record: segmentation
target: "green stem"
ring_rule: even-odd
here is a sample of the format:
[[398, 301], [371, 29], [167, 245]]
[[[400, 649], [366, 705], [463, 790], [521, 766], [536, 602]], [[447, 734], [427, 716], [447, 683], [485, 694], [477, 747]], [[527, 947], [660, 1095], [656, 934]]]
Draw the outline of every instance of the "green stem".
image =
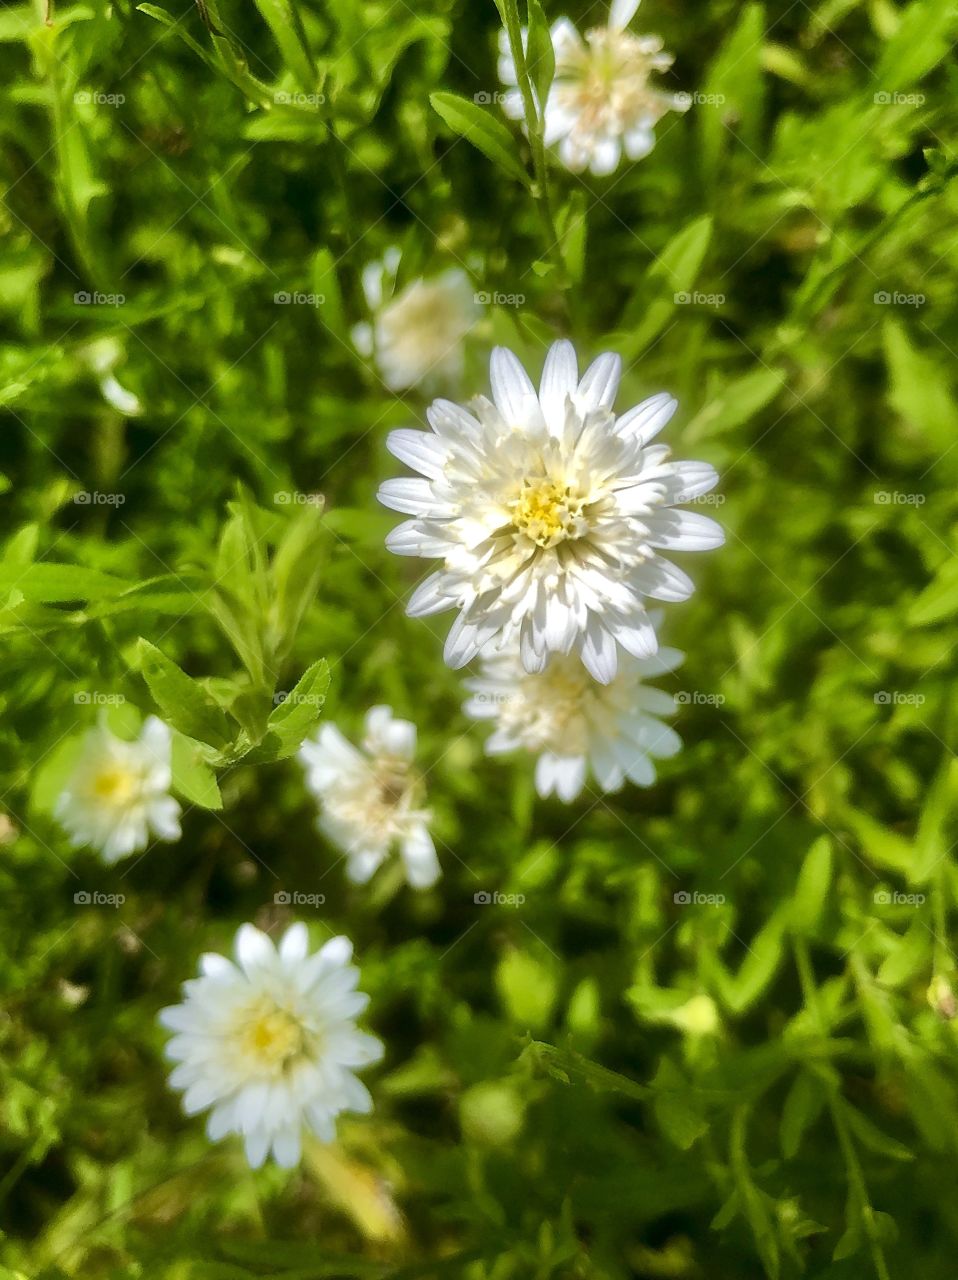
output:
[[517, 0], [496, 0], [505, 25], [524, 108], [525, 120], [532, 156], [535, 181], [533, 194], [540, 214], [546, 239], [546, 253], [559, 271], [561, 279], [566, 275], [550, 198], [543, 132], [543, 120], [536, 102], [534, 89], [526, 58]]
[[[890, 1275], [877, 1229], [864, 1175], [843, 1110], [838, 1086], [829, 1074], [819, 1076], [827, 1092], [829, 1109], [845, 1163], [850, 1194], [858, 1203], [876, 1274], [880, 1280], [890, 1280]], [[794, 955], [806, 1006], [816, 1022], [819, 1033], [823, 1038], [828, 1039], [828, 1026], [820, 1003], [818, 990], [806, 943], [802, 938], [795, 936], [793, 940]]]

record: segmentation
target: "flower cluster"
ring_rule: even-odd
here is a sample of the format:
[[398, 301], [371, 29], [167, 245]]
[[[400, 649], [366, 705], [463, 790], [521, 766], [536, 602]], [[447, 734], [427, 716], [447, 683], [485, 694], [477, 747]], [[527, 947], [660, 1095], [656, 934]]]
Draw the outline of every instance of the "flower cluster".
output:
[[[490, 394], [463, 403], [436, 398], [425, 413], [430, 430], [399, 429], [388, 435], [388, 449], [416, 475], [385, 480], [378, 493], [381, 504], [408, 517], [386, 539], [393, 553], [440, 562], [412, 595], [406, 611], [415, 618], [455, 610], [443, 653], [453, 669], [478, 660], [478, 671], [467, 680], [466, 716], [492, 723], [484, 749], [491, 755], [520, 750], [536, 756], [535, 783], [539, 795], [571, 802], [594, 783], [603, 792], [655, 783], [657, 762], [677, 754], [682, 742], [668, 723], [675, 699], [646, 681], [677, 668], [684, 655], [658, 643], [662, 612], [649, 603], [687, 600], [694, 584], [669, 555], [721, 546], [724, 534], [714, 520], [684, 507], [718, 482], [708, 463], [673, 461], [668, 447], [655, 441], [678, 407], [669, 393], [659, 393], [620, 413], [615, 408], [623, 368], [618, 354], [603, 352], [582, 373], [573, 343], [559, 339], [549, 348], [537, 387], [514, 352], [497, 346], [490, 357]], [[382, 1057], [382, 1044], [355, 1024], [366, 1003], [348, 939], [336, 936], [313, 955], [304, 923], [288, 927], [277, 947], [267, 934], [247, 923], [236, 933], [234, 961], [213, 953], [201, 956], [199, 977], [184, 984], [183, 1001], [160, 1014], [174, 1066], [170, 1079], [189, 1115], [206, 1111], [209, 1139], [240, 1135], [253, 1168], [272, 1156], [283, 1167], [298, 1164], [304, 1131], [331, 1142], [341, 1113], [370, 1111], [372, 1097], [354, 1073]], [[393, 857], [413, 890], [428, 890], [441, 876], [423, 774], [416, 768], [417, 726], [378, 704], [367, 711], [359, 746], [331, 722], [298, 747], [307, 787], [318, 805], [318, 829], [344, 856], [347, 879], [363, 886]], [[652, 150], [655, 123], [680, 101], [652, 86], [652, 76], [672, 64], [658, 39], [628, 32], [638, 0], [614, 0], [608, 25], [581, 36], [566, 18], [551, 28], [557, 73], [543, 108], [544, 138], [570, 169], [606, 174]], [[73, 844], [94, 846], [108, 863], [146, 848], [150, 838], [179, 839], [181, 810], [173, 795], [173, 732], [152, 716], [134, 741], [120, 738], [104, 722], [88, 732], [55, 810]], [[396, 393], [459, 382], [464, 372], [463, 340], [476, 321], [477, 299], [461, 269], [399, 285], [399, 253], [392, 251], [364, 272], [363, 287], [372, 318], [352, 330], [357, 349], [374, 359], [385, 387]], [[138, 412], [134, 397], [112, 381], [115, 351], [97, 356], [107, 398], [123, 414]], [[500, 64], [509, 115], [523, 115], [514, 62], [504, 45]]]

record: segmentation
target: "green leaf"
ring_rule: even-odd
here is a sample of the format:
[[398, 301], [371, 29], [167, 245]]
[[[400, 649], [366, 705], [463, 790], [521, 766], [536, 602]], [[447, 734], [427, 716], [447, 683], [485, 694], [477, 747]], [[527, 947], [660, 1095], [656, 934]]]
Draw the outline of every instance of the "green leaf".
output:
[[820, 1081], [810, 1072], [799, 1070], [785, 1099], [782, 1109], [779, 1128], [779, 1140], [782, 1153], [787, 1160], [794, 1158], [799, 1151], [804, 1135], [820, 1114], [827, 1100], [827, 1094]]
[[512, 135], [500, 120], [478, 104], [458, 95], [446, 92], [435, 92], [429, 98], [434, 109], [453, 132], [463, 137], [512, 177], [529, 187], [529, 177], [516, 156]]
[[246, 758], [247, 763], [265, 763], [287, 758], [297, 752], [320, 719], [330, 681], [328, 665], [324, 658], [311, 665], [292, 690], [282, 695], [277, 694], [278, 704], [268, 717], [264, 736], [257, 746]]
[[903, 12], [897, 31], [886, 44], [875, 72], [874, 83], [881, 91], [890, 92], [904, 88], [923, 77], [951, 52], [953, 44], [952, 36], [956, 28], [956, 10], [951, 0], [916, 0]]
[[896, 320], [887, 319], [883, 327], [883, 338], [890, 382], [889, 399], [893, 407], [907, 426], [919, 432], [930, 449], [943, 450], [950, 448], [958, 431], [958, 411], [951, 387], [950, 376], [937, 357], [937, 352], [926, 351], [914, 345], [903, 324]]
[[215, 775], [204, 759], [201, 745], [179, 733], [174, 733], [172, 743], [172, 789], [191, 804], [210, 810], [220, 810], [224, 806]]
[[887, 1135], [862, 1113], [841, 1098], [838, 1103], [851, 1131], [865, 1147], [873, 1152], [899, 1161], [908, 1162], [915, 1158], [915, 1153], [903, 1144]]
[[550, 27], [539, 0], [528, 0], [528, 37], [526, 54], [527, 67], [535, 87], [539, 106], [540, 116], [544, 116], [544, 107], [555, 75], [555, 53]]
[[901, 987], [930, 964], [933, 935], [919, 915], [912, 923], [880, 966], [876, 975], [876, 982], [883, 986], [893, 988]]
[[164, 719], [186, 736], [219, 748], [225, 745], [232, 737], [226, 716], [200, 685], [150, 642], [141, 637], [137, 647], [138, 666]]
[[706, 182], [713, 182], [722, 153], [732, 134], [725, 122], [730, 119], [736, 121], [734, 128], [748, 150], [755, 151], [760, 141], [764, 96], [762, 56], [765, 22], [764, 7], [760, 4], [749, 4], [742, 10], [738, 23], [712, 63], [702, 87], [703, 101], [717, 100], [722, 107], [707, 105], [695, 108], [703, 162], [703, 177]]
[[913, 861], [909, 878], [913, 885], [921, 885], [928, 881], [941, 861], [947, 857], [952, 845], [947, 828], [953, 818], [958, 800], [958, 759], [949, 753], [944, 758], [926, 795], [916, 835]]
[[556, 976], [551, 966], [523, 950], [511, 949], [503, 955], [495, 971], [495, 984], [504, 1008], [514, 1023], [533, 1031], [540, 1030], [549, 1024], [558, 994]]
[[933, 624], [958, 613], [958, 558], [952, 557], [942, 563], [931, 582], [922, 590], [912, 603], [907, 616], [908, 621], [911, 625], [920, 627]]
[[286, 65], [294, 75], [302, 91], [309, 95], [317, 89], [318, 74], [295, 0], [255, 0], [256, 5], [272, 32]]
[[663, 1057], [651, 1085], [654, 1092], [652, 1106], [653, 1112], [665, 1137], [682, 1151], [689, 1150], [696, 1140], [708, 1131], [708, 1123], [681, 1073], [668, 1058]]
[[130, 589], [132, 584], [95, 569], [74, 565], [41, 561], [25, 567], [3, 565], [0, 569], [0, 597], [16, 588], [28, 603], [74, 603], [115, 597]]
[[819, 922], [831, 884], [832, 866], [832, 848], [830, 839], [823, 835], [812, 846], [802, 866], [791, 905], [791, 925], [798, 933], [809, 934], [814, 932]]
[[689, 424], [684, 433], [688, 441], [714, 435], [744, 425], [777, 396], [786, 382], [786, 371], [776, 368], [757, 368], [727, 383], [718, 394], [710, 398]]

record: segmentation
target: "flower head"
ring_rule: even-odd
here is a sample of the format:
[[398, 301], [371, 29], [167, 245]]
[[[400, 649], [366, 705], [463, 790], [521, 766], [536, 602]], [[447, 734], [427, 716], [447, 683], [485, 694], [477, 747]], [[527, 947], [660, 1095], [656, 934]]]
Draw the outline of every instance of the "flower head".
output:
[[440, 868], [429, 829], [430, 813], [423, 805], [425, 787], [412, 765], [417, 737], [415, 724], [394, 717], [389, 706], [374, 706], [366, 715], [362, 750], [351, 744], [334, 724], [323, 724], [314, 740], [305, 742], [299, 754], [307, 772], [307, 783], [322, 807], [319, 829], [347, 854], [347, 875], [356, 883], [366, 883], [397, 846], [408, 882], [414, 888], [428, 888], [439, 878]]
[[387, 447], [423, 478], [387, 480], [378, 495], [385, 506], [414, 516], [389, 535], [386, 546], [399, 554], [440, 558], [443, 566], [416, 589], [406, 610], [412, 617], [459, 609], [445, 645], [446, 662], [457, 669], [477, 656], [517, 646], [526, 672], [544, 671], [550, 655], [577, 652], [590, 673], [603, 684], [612, 680], [617, 670], [617, 645], [640, 659], [656, 652], [657, 640], [643, 597], [672, 601], [688, 598], [694, 587], [685, 574], [658, 554], [660, 549], [699, 550], [722, 544], [722, 529], [710, 518], [675, 507], [714, 487], [718, 477], [705, 463], [670, 461], [668, 447], [648, 443], [671, 418], [677, 403], [665, 393], [655, 396], [617, 418], [612, 410], [622, 368], [618, 355], [602, 354], [579, 380], [573, 344], [560, 340], [548, 352], [538, 394], [515, 354], [498, 347], [491, 359], [492, 401], [479, 396], [469, 410], [440, 399], [426, 412], [433, 433], [402, 429], [391, 433]]
[[358, 325], [353, 332], [353, 339], [362, 354], [374, 356], [385, 384], [391, 391], [402, 391], [417, 386], [455, 383], [461, 377], [463, 364], [463, 339], [479, 315], [470, 281], [463, 270], [453, 268], [432, 279], [416, 279], [396, 293], [393, 288], [399, 257], [398, 251], [391, 251], [381, 263], [370, 264], [363, 273], [364, 293], [374, 317], [371, 325]]
[[102, 723], [87, 732], [79, 758], [56, 804], [55, 815], [68, 833], [74, 846], [89, 845], [96, 848], [109, 864], [146, 847], [151, 833], [168, 842], [180, 838], [180, 805], [169, 794], [172, 778], [171, 755], [171, 729], [156, 717], [148, 717], [137, 741], [120, 740]]
[[602, 791], [616, 791], [626, 779], [645, 787], [656, 781], [655, 759], [674, 756], [682, 746], [677, 733], [660, 718], [675, 713], [674, 697], [645, 683], [646, 678], [677, 668], [684, 656], [678, 650], [661, 647], [653, 657], [641, 659], [625, 655], [613, 680], [607, 685], [595, 684], [574, 657], [553, 656], [542, 674], [527, 674], [516, 651], [483, 660], [480, 675], [465, 682], [472, 695], [465, 705], [465, 712], [474, 719], [494, 721], [495, 729], [486, 744], [486, 753], [492, 755], [522, 749], [538, 755], [535, 777], [537, 792], [544, 797], [554, 793], [568, 803], [578, 796], [591, 772]]
[[[670, 110], [686, 110], [688, 99], [659, 90], [652, 82], [652, 75], [670, 69], [673, 59], [656, 36], [636, 36], [626, 29], [638, 7], [639, 0], [613, 0], [608, 26], [588, 30], [584, 40], [568, 18], [559, 19], [551, 29], [555, 60], [555, 75], [545, 106], [545, 145], [558, 145], [561, 162], [574, 173], [587, 169], [597, 176], [609, 175], [617, 168], [624, 153], [631, 160], [641, 159], [655, 147], [654, 126]], [[500, 77], [509, 87], [517, 84], [516, 72], [505, 32], [500, 36]], [[521, 119], [524, 113], [518, 88], [506, 93], [503, 107], [512, 118]]]
[[289, 1168], [299, 1162], [303, 1127], [327, 1142], [334, 1140], [336, 1117], [343, 1111], [366, 1113], [373, 1107], [369, 1093], [352, 1072], [381, 1058], [382, 1042], [357, 1028], [354, 1019], [368, 1004], [368, 997], [355, 990], [360, 972], [349, 963], [353, 947], [346, 937], [335, 937], [310, 956], [307, 928], [300, 922], [287, 929], [277, 949], [267, 934], [246, 923], [237, 931], [234, 963], [217, 953], [201, 956], [200, 976], [183, 984], [184, 1001], [159, 1013], [161, 1024], [175, 1033], [166, 1047], [167, 1056], [178, 1064], [171, 1073], [170, 1084], [184, 1093], [183, 1108], [189, 1116], [208, 1109], [207, 1134], [215, 1142], [232, 1132], [243, 1136], [249, 1165], [259, 1168], [271, 1150], [278, 1164]]

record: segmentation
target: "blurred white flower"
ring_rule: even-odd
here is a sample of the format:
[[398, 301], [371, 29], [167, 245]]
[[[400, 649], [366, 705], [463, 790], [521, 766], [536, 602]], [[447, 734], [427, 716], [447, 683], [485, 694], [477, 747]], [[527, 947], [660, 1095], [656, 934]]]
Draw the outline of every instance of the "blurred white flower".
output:
[[253, 1168], [261, 1166], [271, 1150], [278, 1165], [291, 1168], [300, 1161], [302, 1128], [309, 1129], [325, 1142], [334, 1141], [337, 1116], [344, 1111], [368, 1113], [373, 1105], [368, 1091], [352, 1072], [382, 1058], [382, 1042], [357, 1028], [354, 1019], [365, 1009], [369, 997], [355, 990], [360, 973], [350, 962], [353, 947], [346, 937], [335, 937], [310, 956], [307, 926], [297, 922], [286, 931], [277, 949], [267, 934], [245, 923], [235, 937], [235, 963], [216, 953], [201, 956], [199, 977], [183, 984], [183, 1002], [160, 1011], [160, 1023], [175, 1033], [166, 1046], [167, 1056], [178, 1064], [171, 1073], [170, 1084], [184, 1093], [183, 1108], [189, 1116], [208, 1109], [207, 1135], [214, 1142], [233, 1132], [243, 1136], [247, 1160]]
[[458, 268], [452, 268], [433, 279], [416, 279], [398, 292], [393, 291], [400, 253], [394, 249], [387, 252], [382, 262], [370, 264], [363, 272], [363, 287], [367, 303], [374, 317], [372, 324], [356, 325], [352, 334], [354, 343], [362, 355], [374, 357], [385, 384], [391, 391], [401, 391], [420, 385], [455, 384], [463, 374], [463, 339], [480, 315], [468, 275]]
[[137, 395], [126, 388], [116, 378], [114, 370], [124, 359], [124, 353], [119, 343], [114, 339], [105, 338], [90, 344], [82, 353], [99, 380], [100, 389], [106, 401], [118, 412], [125, 416], [137, 416], [143, 412], [143, 406]]
[[180, 806], [169, 793], [172, 779], [170, 728], [152, 715], [145, 721], [139, 739], [127, 742], [115, 736], [103, 722], [85, 734], [82, 753], [56, 804], [55, 814], [75, 845], [89, 845], [99, 850], [105, 862], [112, 863], [147, 846], [151, 833], [169, 842], [180, 838]]
[[661, 647], [653, 657], [641, 659], [625, 654], [612, 681], [604, 686], [593, 682], [577, 659], [554, 655], [542, 674], [528, 675], [516, 651], [482, 660], [481, 675], [465, 682], [472, 695], [465, 705], [465, 712], [474, 719], [494, 721], [495, 727], [484, 748], [489, 756], [522, 749], [538, 755], [535, 776], [536, 788], [540, 796], [555, 794], [568, 803], [578, 797], [591, 771], [601, 791], [617, 791], [627, 779], [640, 786], [650, 786], [656, 778], [654, 759], [674, 756], [682, 745], [677, 733], [660, 718], [675, 713], [674, 697], [644, 683], [646, 678], [676, 669], [685, 656], [676, 649]]
[[319, 829], [347, 855], [347, 876], [356, 883], [366, 883], [397, 846], [408, 883], [415, 888], [428, 888], [439, 878], [440, 868], [429, 828], [430, 814], [424, 806], [424, 784], [412, 766], [417, 736], [415, 724], [394, 717], [389, 706], [376, 706], [367, 711], [362, 751], [349, 742], [334, 724], [323, 724], [314, 740], [305, 742], [298, 754], [306, 769], [307, 784], [321, 805]]
[[[690, 103], [687, 97], [662, 91], [651, 83], [652, 74], [670, 69], [673, 59], [657, 36], [637, 36], [625, 30], [638, 8], [639, 0], [613, 0], [608, 26], [589, 29], [584, 41], [569, 18], [560, 18], [551, 28], [556, 64], [555, 77], [546, 101], [544, 141], [548, 147], [558, 144], [560, 160], [573, 173], [588, 169], [597, 176], [607, 176], [617, 168], [624, 153], [631, 160], [641, 159], [655, 147], [654, 126], [670, 110], [684, 111]], [[504, 111], [512, 118], [523, 120], [524, 112], [507, 36], [504, 30], [500, 34], [499, 75], [504, 84], [510, 87], [503, 100]]]
[[654, 654], [658, 642], [642, 597], [671, 601], [687, 599], [694, 587], [686, 574], [658, 555], [658, 549], [701, 550], [721, 545], [721, 528], [710, 518], [674, 508], [715, 486], [716, 471], [705, 463], [669, 461], [669, 448], [648, 443], [671, 418], [677, 403], [667, 394], [656, 395], [616, 419], [612, 409], [622, 369], [618, 355], [602, 354], [579, 380], [575, 350], [569, 341], [559, 341], [548, 352], [538, 394], [515, 354], [497, 347], [491, 359], [492, 401], [478, 396], [468, 409], [439, 399], [426, 412], [434, 433], [403, 429], [389, 434], [389, 450], [425, 477], [387, 480], [378, 491], [382, 504], [415, 517], [390, 533], [386, 545], [397, 554], [441, 558], [444, 564], [414, 591], [406, 612], [420, 617], [453, 608], [460, 610], [445, 644], [445, 661], [456, 669], [478, 656], [517, 646], [527, 672], [543, 671], [551, 653], [578, 653], [590, 673], [603, 684], [612, 680], [617, 670], [617, 644], [638, 658]]

